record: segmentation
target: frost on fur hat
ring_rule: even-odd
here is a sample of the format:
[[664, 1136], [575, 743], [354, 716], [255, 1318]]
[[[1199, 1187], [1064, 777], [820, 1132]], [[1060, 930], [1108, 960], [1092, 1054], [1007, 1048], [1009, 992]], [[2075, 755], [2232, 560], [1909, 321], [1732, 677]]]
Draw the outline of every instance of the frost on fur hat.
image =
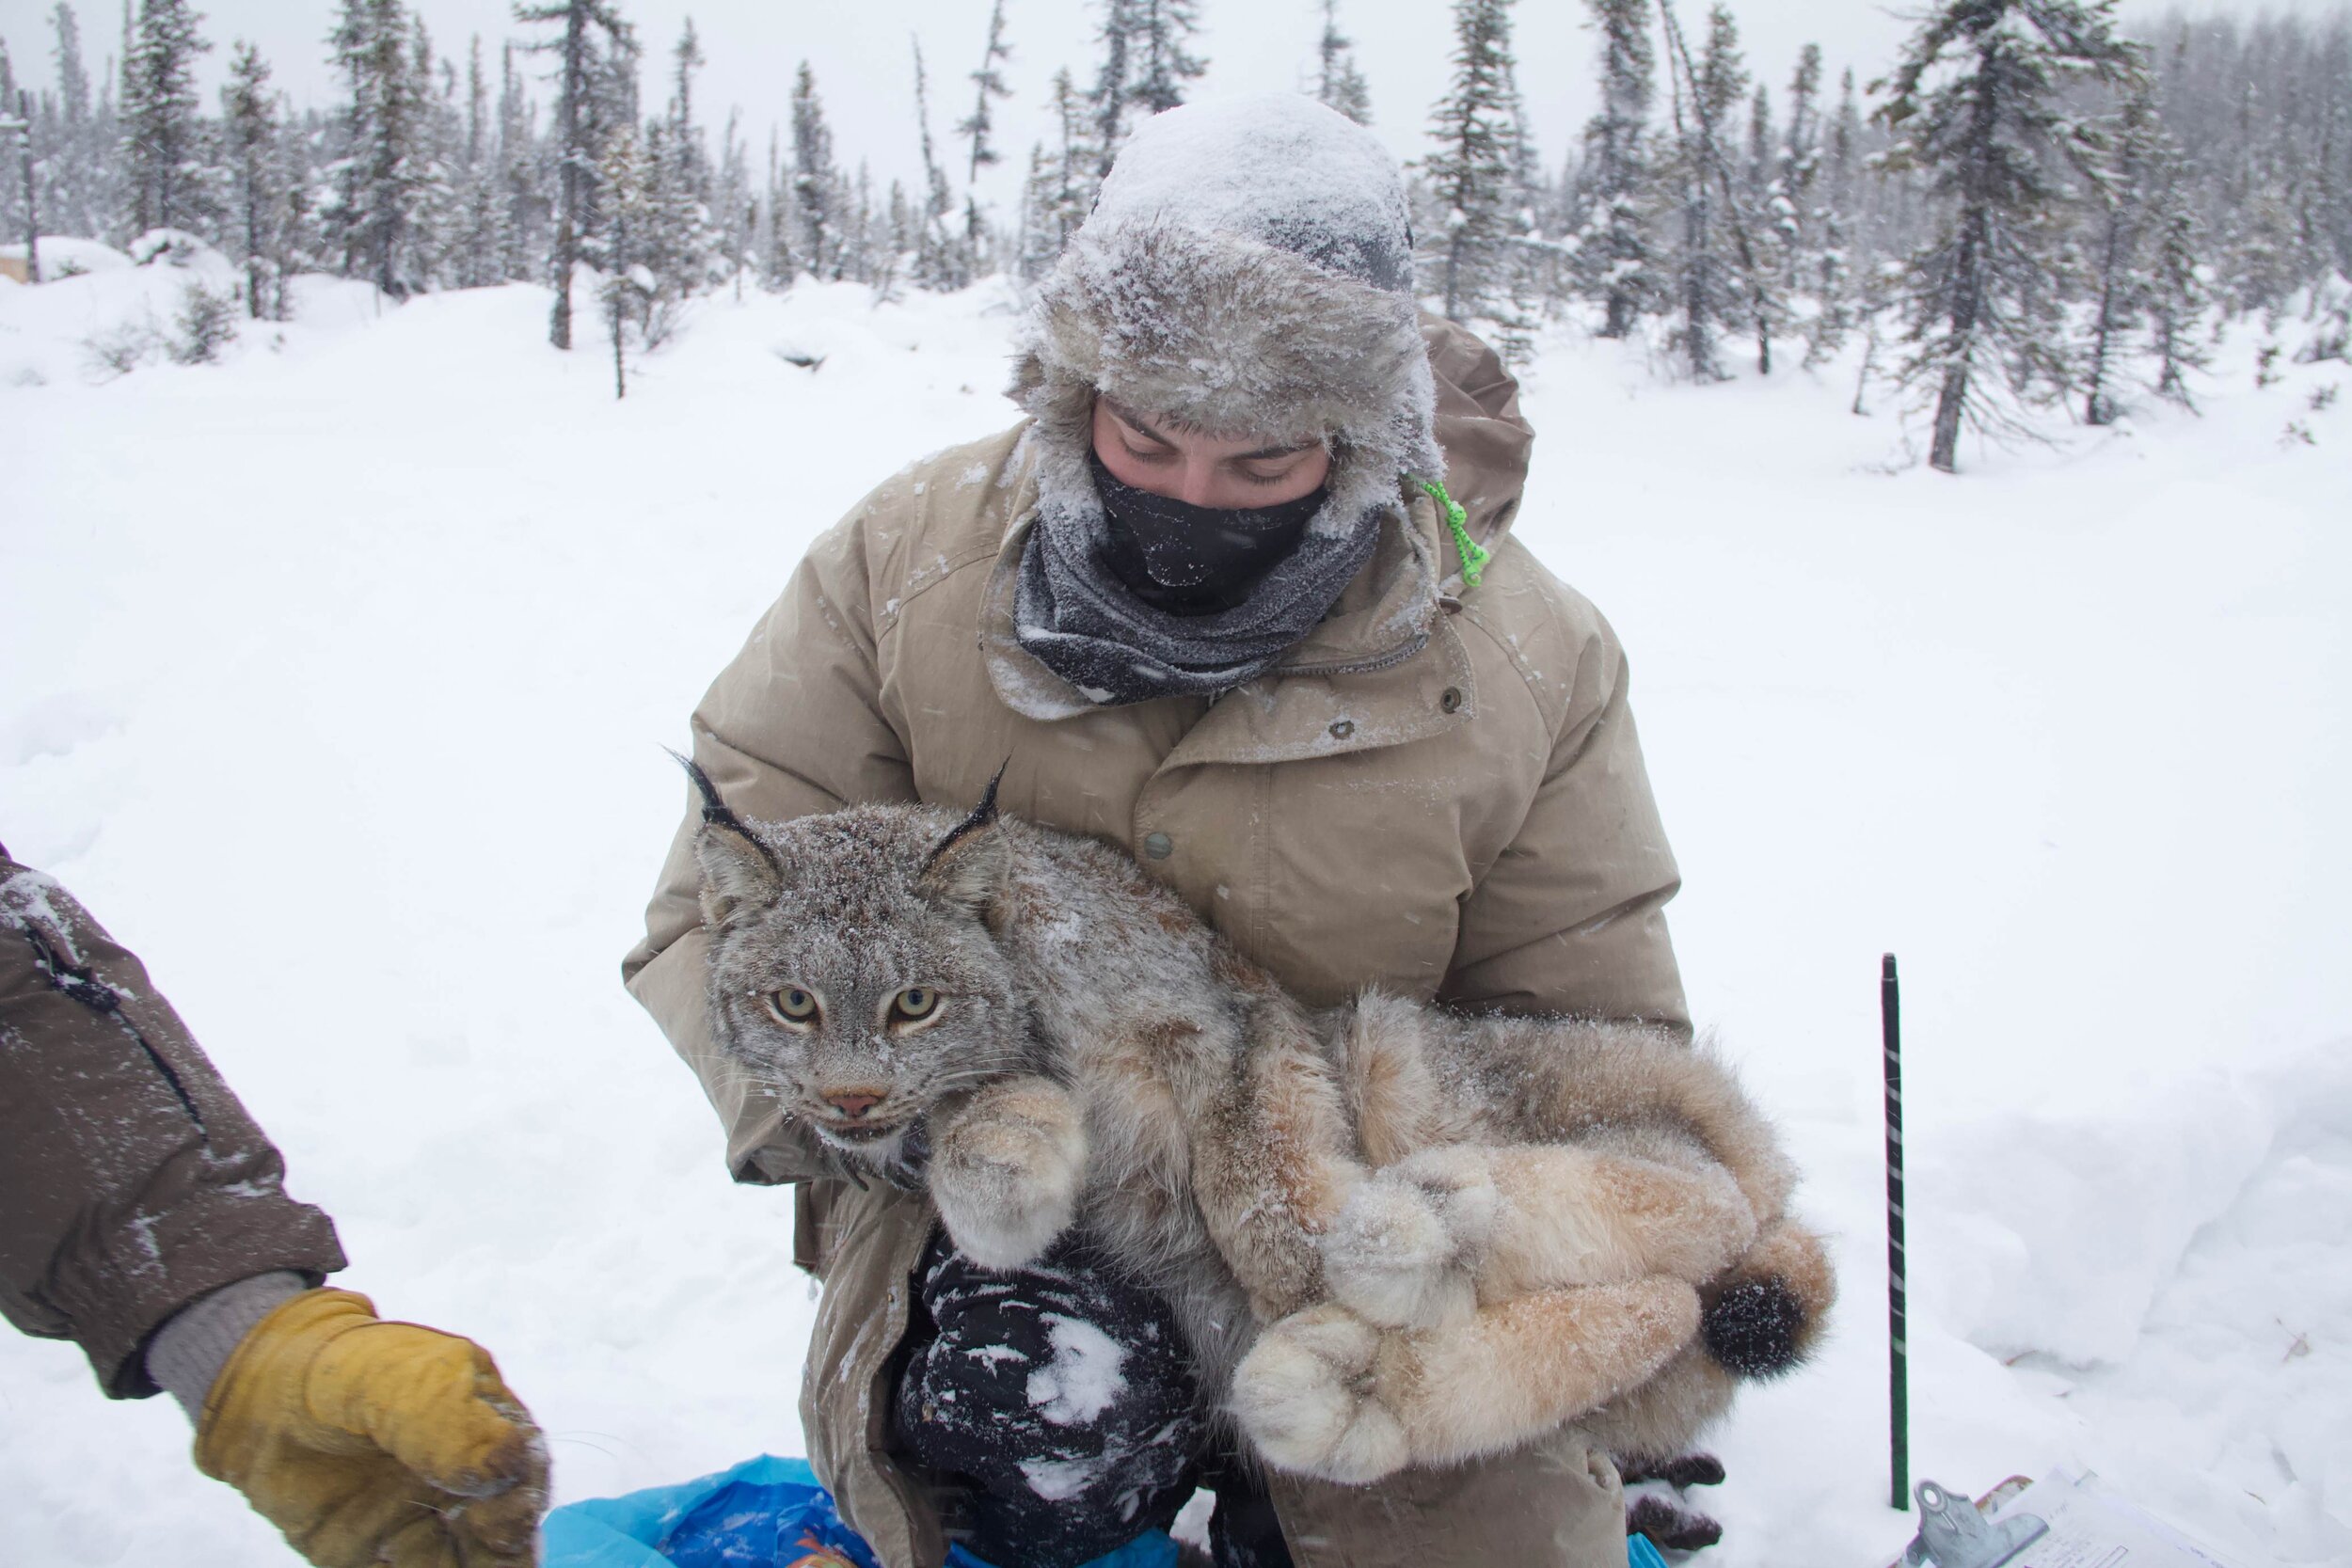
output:
[[1076, 517], [1100, 516], [1087, 461], [1093, 395], [1227, 436], [1333, 437], [1328, 502], [1311, 526], [1326, 537], [1348, 533], [1373, 507], [1394, 501], [1400, 477], [1443, 478], [1434, 430], [1435, 388], [1416, 313], [1407, 202], [1397, 165], [1371, 132], [1302, 95], [1277, 95], [1173, 108], [1143, 122], [1121, 150], [1090, 214], [1039, 292], [1026, 321], [1011, 394], [1032, 416], [1041, 500]]

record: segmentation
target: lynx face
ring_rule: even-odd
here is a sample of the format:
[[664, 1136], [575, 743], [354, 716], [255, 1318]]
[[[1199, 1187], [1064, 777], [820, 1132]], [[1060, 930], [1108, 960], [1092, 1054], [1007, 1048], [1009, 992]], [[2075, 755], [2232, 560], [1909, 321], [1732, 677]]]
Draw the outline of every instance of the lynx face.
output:
[[1003, 881], [1008, 855], [992, 813], [949, 830], [948, 819], [920, 807], [871, 806], [781, 825], [748, 826], [719, 807], [697, 836], [705, 926], [713, 937], [709, 1007], [721, 1046], [822, 1140], [874, 1165], [898, 1159], [908, 1132], [946, 1096], [1019, 1070], [1026, 1061], [1028, 1036], [1009, 969], [982, 921]]

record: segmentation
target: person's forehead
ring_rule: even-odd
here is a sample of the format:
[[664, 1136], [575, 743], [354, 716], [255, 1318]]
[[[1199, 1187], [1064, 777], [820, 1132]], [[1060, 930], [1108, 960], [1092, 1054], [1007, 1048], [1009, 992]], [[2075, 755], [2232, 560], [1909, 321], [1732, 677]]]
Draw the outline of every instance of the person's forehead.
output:
[[1278, 455], [1319, 444], [1321, 436], [1298, 432], [1269, 434], [1263, 432], [1230, 434], [1216, 432], [1179, 418], [1142, 412], [1106, 393], [1098, 393], [1098, 402], [1125, 423], [1146, 434], [1164, 437], [1172, 436], [1218, 445], [1247, 449], [1243, 454]]

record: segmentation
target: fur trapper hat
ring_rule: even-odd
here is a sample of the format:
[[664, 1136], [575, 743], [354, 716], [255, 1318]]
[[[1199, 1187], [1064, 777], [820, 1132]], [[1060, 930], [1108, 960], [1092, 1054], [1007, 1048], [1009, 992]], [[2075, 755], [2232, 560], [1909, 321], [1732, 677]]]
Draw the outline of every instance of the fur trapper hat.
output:
[[1037, 420], [1029, 436], [1043, 503], [1071, 516], [1097, 518], [1101, 508], [1088, 467], [1092, 403], [1098, 391], [1131, 408], [1227, 436], [1330, 438], [1332, 452], [1327, 502], [1310, 527], [1326, 537], [1349, 533], [1374, 507], [1395, 502], [1402, 475], [1439, 481], [1444, 468], [1434, 433], [1435, 389], [1412, 290], [1412, 252], [1406, 192], [1395, 162], [1371, 132], [1302, 95], [1280, 95], [1177, 107], [1144, 121], [1122, 149], [1090, 214], [1032, 301], [1010, 393]]

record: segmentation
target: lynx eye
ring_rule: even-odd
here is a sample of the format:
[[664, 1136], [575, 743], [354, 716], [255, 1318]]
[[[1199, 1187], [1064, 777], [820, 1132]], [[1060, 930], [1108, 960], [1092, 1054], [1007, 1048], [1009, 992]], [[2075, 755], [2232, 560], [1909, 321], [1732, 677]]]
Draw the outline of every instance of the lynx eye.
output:
[[787, 987], [767, 995], [764, 999], [767, 1008], [778, 1022], [794, 1026], [805, 1025], [814, 1022], [819, 1010], [818, 1000], [813, 993], [798, 987]]
[[901, 990], [893, 997], [890, 1006], [890, 1015], [893, 1022], [920, 1022], [932, 1016], [937, 1010], [941, 998], [935, 990], [924, 987], [913, 987]]

